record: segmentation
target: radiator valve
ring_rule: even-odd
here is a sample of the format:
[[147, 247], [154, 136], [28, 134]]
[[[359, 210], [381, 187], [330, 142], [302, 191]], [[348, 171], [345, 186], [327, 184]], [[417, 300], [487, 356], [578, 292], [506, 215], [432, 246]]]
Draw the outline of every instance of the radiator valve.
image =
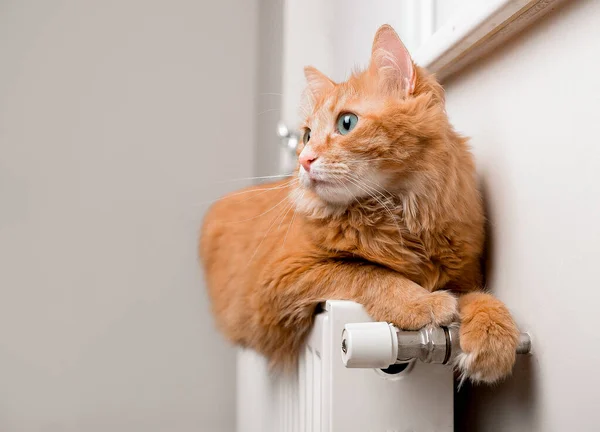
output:
[[[401, 330], [386, 322], [365, 322], [359, 323], [346, 324], [342, 334], [341, 348], [344, 365], [348, 368], [379, 368], [384, 369], [394, 364], [417, 360], [427, 363], [451, 364], [457, 355], [461, 352], [459, 342], [459, 325], [447, 327], [426, 327], [416, 331], [407, 331]], [[517, 354], [528, 354], [531, 349], [531, 341], [528, 333], [521, 333]]]

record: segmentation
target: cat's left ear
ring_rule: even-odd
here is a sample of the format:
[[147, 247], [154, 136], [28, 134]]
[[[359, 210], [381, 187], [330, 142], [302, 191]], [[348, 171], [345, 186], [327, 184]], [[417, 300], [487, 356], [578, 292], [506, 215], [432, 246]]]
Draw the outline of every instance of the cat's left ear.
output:
[[396, 89], [400, 90], [403, 96], [411, 95], [414, 92], [416, 79], [416, 73], [414, 64], [408, 51], [393, 28], [388, 25], [383, 25], [378, 29], [373, 42], [370, 68], [379, 75], [380, 79], [388, 89]]
[[311, 66], [304, 67], [304, 73], [307, 81], [307, 85], [308, 89], [312, 95], [315, 99], [320, 97], [329, 92], [335, 87], [335, 83], [324, 74], [315, 68]]

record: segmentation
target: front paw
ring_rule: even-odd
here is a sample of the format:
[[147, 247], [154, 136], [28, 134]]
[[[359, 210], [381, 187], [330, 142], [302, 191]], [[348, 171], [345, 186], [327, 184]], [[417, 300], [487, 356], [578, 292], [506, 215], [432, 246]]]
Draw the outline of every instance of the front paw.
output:
[[472, 301], [467, 300], [467, 305], [461, 308], [460, 344], [462, 353], [458, 355], [454, 364], [461, 374], [461, 380], [468, 378], [474, 382], [493, 383], [509, 375], [512, 371], [516, 357], [516, 350], [519, 339], [519, 332], [507, 308], [498, 300], [488, 294], [474, 293], [466, 296], [478, 296]]
[[403, 330], [417, 330], [430, 325], [437, 326], [447, 325], [454, 321], [458, 315], [458, 303], [456, 297], [450, 293], [445, 291], [439, 291], [430, 293], [406, 303], [398, 305], [397, 307], [386, 320], [391, 322]]

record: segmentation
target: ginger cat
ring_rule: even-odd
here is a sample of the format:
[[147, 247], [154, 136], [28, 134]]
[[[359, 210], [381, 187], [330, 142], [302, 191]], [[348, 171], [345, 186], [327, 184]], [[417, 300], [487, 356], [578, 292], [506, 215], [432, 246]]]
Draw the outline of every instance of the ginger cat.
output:
[[346, 82], [337, 84], [312, 67], [304, 68], [308, 86], [304, 96], [303, 141], [298, 148], [299, 166], [291, 180], [255, 186], [220, 200], [208, 212], [202, 229], [200, 251], [217, 322], [230, 341], [266, 355], [274, 366], [292, 365], [312, 324], [316, 307], [326, 299], [347, 299], [362, 303], [374, 320], [391, 322], [404, 329], [417, 329], [429, 325], [446, 325], [460, 318], [460, 340], [462, 352], [455, 365], [462, 375], [476, 382], [494, 382], [512, 372], [519, 332], [505, 305], [491, 295], [480, 291], [482, 280], [480, 261], [484, 239], [484, 217], [472, 158], [465, 138], [455, 132], [446, 115], [443, 89], [429, 73], [415, 65], [392, 27], [383, 25], [375, 36], [370, 64], [367, 70], [353, 74]]

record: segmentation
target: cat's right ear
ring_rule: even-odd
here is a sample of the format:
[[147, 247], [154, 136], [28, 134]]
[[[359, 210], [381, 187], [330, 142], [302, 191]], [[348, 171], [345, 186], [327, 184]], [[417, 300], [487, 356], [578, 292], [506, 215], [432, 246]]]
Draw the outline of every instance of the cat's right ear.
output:
[[391, 26], [387, 25], [383, 25], [378, 29], [373, 42], [370, 68], [379, 76], [381, 80], [388, 90], [399, 90], [404, 97], [413, 93], [415, 88], [416, 74], [415, 67], [411, 57], [408, 51], [397, 34]]
[[335, 83], [325, 75], [312, 66], [307, 66], [304, 68], [304, 72], [307, 82], [307, 86], [313, 98], [316, 99], [328, 93], [335, 87]]

